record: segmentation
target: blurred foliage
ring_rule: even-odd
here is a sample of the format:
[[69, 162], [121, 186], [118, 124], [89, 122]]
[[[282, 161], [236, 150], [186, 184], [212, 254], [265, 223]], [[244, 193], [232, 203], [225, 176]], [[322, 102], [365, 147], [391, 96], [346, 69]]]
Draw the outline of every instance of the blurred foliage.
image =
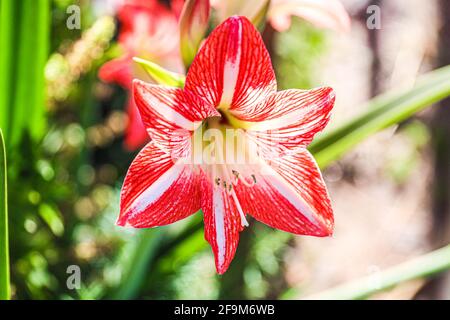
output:
[[327, 49], [326, 40], [326, 36], [323, 30], [319, 30], [308, 23], [297, 19], [292, 19], [291, 29], [287, 32], [277, 33], [275, 37], [275, 49], [276, 57], [273, 57], [278, 81], [279, 89], [298, 88], [309, 88], [314, 85], [314, 81], [313, 77], [322, 53]]
[[[290, 291], [283, 277], [285, 251], [291, 246], [292, 236], [255, 222], [242, 235], [236, 258], [225, 275], [219, 277], [215, 271], [212, 252], [204, 237], [201, 213], [169, 226], [144, 230], [133, 230], [116, 227], [114, 223], [118, 212], [120, 188], [127, 169], [135, 155], [123, 148], [123, 135], [127, 119], [123, 109], [127, 95], [120, 87], [107, 85], [97, 79], [98, 66], [119, 54], [119, 47], [109, 44], [117, 28], [110, 17], [96, 17], [90, 1], [79, 1], [82, 13], [81, 30], [69, 30], [66, 26], [68, 0], [16, 1], [0, 0], [0, 48], [0, 64], [5, 70], [0, 83], [0, 127], [8, 129], [7, 139], [14, 136], [16, 145], [8, 154], [9, 210], [10, 242], [14, 244], [11, 253], [12, 298], [17, 299], [63, 299], [136, 298], [157, 299], [186, 298], [190, 299], [243, 298], [261, 299], [286, 297]], [[290, 31], [275, 36], [275, 62], [280, 88], [294, 87], [305, 88], [312, 86], [314, 65], [326, 47], [325, 33], [295, 19]], [[81, 290], [68, 290], [66, 283], [69, 265], [79, 265], [82, 271]], [[7, 126], [10, 111], [15, 113], [12, 127]], [[404, 127], [413, 136], [421, 129]], [[19, 18], [19, 12], [23, 9], [30, 19]], [[13, 21], [19, 21], [20, 28], [11, 28]], [[24, 129], [17, 133], [10, 132], [16, 128]]]
[[404, 184], [413, 173], [418, 169], [422, 155], [422, 153], [426, 147], [430, 139], [430, 133], [426, 125], [421, 120], [414, 120], [407, 123], [399, 129], [398, 134], [402, 139], [402, 143], [391, 147], [387, 151], [388, 158], [385, 166], [386, 172], [391, 179], [399, 185]]
[[368, 102], [364, 112], [360, 115], [348, 121], [339, 127], [328, 132], [319, 134], [317, 138], [310, 144], [309, 149], [314, 155], [319, 166], [323, 167], [328, 165], [342, 156], [357, 144], [377, 132], [388, 127], [406, 120], [418, 112], [443, 99], [450, 95], [450, 66], [446, 66], [428, 73], [420, 77], [416, 84], [411, 88], [386, 93], [378, 96]]
[[4, 133], [7, 148], [11, 149], [19, 143], [24, 135], [28, 135], [35, 141], [41, 139], [44, 133], [46, 120], [44, 107], [45, 93], [42, 71], [48, 57], [50, 21], [50, 0], [44, 0], [40, 1], [25, 0], [21, 1], [0, 1], [0, 48], [0, 67], [2, 71], [0, 77], [0, 126]]

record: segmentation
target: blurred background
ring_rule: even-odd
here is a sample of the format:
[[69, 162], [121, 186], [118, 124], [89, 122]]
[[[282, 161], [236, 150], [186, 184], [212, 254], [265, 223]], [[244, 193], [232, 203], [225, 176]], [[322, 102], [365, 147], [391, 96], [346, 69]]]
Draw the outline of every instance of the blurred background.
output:
[[[382, 270], [450, 243], [450, 100], [443, 100], [406, 120], [372, 135], [324, 170], [324, 177], [330, 192], [335, 212], [336, 229], [332, 238], [300, 237], [274, 230], [255, 221], [243, 232], [236, 256], [228, 272], [222, 276], [216, 275], [211, 248], [204, 239], [201, 213], [169, 226], [144, 230], [131, 230], [115, 226], [121, 186], [128, 167], [139, 150], [126, 142], [133, 116], [127, 104], [129, 94], [120, 80], [99, 76], [99, 70], [107, 62], [124, 56], [120, 32], [126, 27], [117, 15], [117, 1], [98, 0], [86, 1], [62, 0], [15, 1], [1, 0], [0, 13], [1, 73], [5, 75], [0, 83], [0, 123], [5, 136], [8, 167], [11, 290], [13, 299], [220, 299], [296, 299], [306, 297], [354, 279], [366, 277], [375, 281]], [[286, 32], [278, 32], [267, 22], [262, 34], [271, 54], [280, 88], [308, 88], [324, 85], [333, 87], [338, 97], [328, 131], [367, 111], [366, 102], [385, 91], [411, 89], [420, 75], [450, 63], [450, 3], [446, 0], [342, 0], [351, 20], [351, 29], [346, 33], [319, 27], [295, 16]], [[388, 291], [370, 297], [376, 299], [450, 299], [450, 274], [442, 273], [432, 279], [405, 282]], [[381, 7], [381, 28], [372, 30], [367, 27], [369, 5]], [[81, 288], [74, 290], [67, 287], [68, 266], [80, 266]], [[77, 9], [67, 10], [74, 4], [80, 9], [80, 26], [69, 29], [67, 20]], [[159, 1], [160, 5], [176, 13], [182, 1]], [[180, 71], [175, 62], [169, 69]]]

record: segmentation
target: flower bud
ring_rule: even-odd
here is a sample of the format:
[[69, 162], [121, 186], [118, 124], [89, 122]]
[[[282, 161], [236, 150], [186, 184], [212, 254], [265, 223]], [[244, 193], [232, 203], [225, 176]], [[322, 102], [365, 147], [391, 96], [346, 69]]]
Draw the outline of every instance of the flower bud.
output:
[[210, 10], [210, 5], [209, 0], [187, 0], [184, 5], [181, 15], [180, 22], [180, 40], [181, 56], [186, 67], [189, 67], [193, 60], [207, 31], [208, 27]]

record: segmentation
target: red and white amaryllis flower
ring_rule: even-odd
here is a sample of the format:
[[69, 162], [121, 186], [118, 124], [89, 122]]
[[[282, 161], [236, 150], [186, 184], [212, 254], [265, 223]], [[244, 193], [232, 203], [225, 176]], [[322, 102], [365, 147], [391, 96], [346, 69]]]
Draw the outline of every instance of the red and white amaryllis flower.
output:
[[[204, 215], [205, 237], [212, 247], [218, 274], [224, 273], [233, 259], [238, 244], [239, 234], [247, 224], [246, 214], [272, 227], [299, 235], [330, 236], [333, 229], [333, 214], [325, 184], [314, 160], [306, 148], [316, 133], [322, 130], [328, 122], [335, 98], [332, 88], [325, 87], [309, 90], [287, 90], [278, 92], [275, 76], [268, 53], [258, 32], [247, 18], [234, 16], [228, 19], [215, 29], [207, 39], [190, 67], [183, 89], [150, 84], [139, 80], [134, 80], [134, 97], [143, 121], [152, 140], [137, 156], [128, 171], [121, 193], [120, 214], [117, 225], [144, 228], [166, 225], [187, 217], [202, 209]], [[225, 140], [220, 133], [226, 132]]]
[[[118, 41], [124, 52], [122, 56], [104, 64], [100, 70], [99, 75], [103, 81], [118, 84], [127, 90], [131, 91], [133, 77], [151, 82], [150, 77], [133, 62], [132, 58], [135, 56], [153, 61], [174, 72], [183, 72], [183, 67], [179, 51], [178, 9], [169, 9], [155, 0], [122, 0], [118, 10], [118, 19], [121, 25]], [[139, 114], [131, 96], [126, 106], [129, 120], [125, 138], [125, 146], [131, 150], [142, 147], [149, 139]]]

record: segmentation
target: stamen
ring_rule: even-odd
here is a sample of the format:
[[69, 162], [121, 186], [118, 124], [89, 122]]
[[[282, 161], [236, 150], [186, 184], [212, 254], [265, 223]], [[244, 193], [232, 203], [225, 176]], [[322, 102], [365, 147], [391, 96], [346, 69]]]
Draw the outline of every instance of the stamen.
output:
[[241, 207], [238, 199], [237, 198], [236, 194], [234, 190], [232, 190], [231, 195], [233, 199], [235, 202], [237, 208], [240, 215], [241, 221], [241, 225], [247, 227], [249, 226], [248, 221], [247, 221], [244, 213]]
[[[241, 206], [239, 201], [233, 188], [231, 183], [227, 194], [231, 195], [231, 196], [235, 203], [237, 209], [240, 215], [241, 223], [241, 225], [246, 227], [249, 225]], [[222, 165], [221, 168], [224, 175], [225, 179], [230, 180], [232, 180], [229, 178], [231, 178], [228, 170], [230, 170], [225, 166], [227, 165]]]
[[237, 170], [232, 170], [233, 176], [234, 176], [232, 182], [232, 184], [236, 186], [238, 184], [239, 178], [238, 179], [239, 175], [239, 172], [235, 171]]
[[233, 184], [237, 186], [238, 180], [242, 180], [245, 185], [250, 186], [254, 184], [255, 178], [252, 180], [253, 184], [250, 183], [235, 170], [231, 170], [232, 173], [235, 179], [234, 178], [234, 182], [230, 173], [230, 166], [225, 163], [221, 162], [221, 163], [216, 162], [217, 159], [224, 159], [222, 155], [223, 151], [223, 147], [221, 139], [216, 139], [214, 142], [214, 146], [213, 151], [214, 155], [212, 157], [212, 174], [216, 185], [219, 186], [222, 184], [226, 192], [233, 200], [239, 213], [241, 221], [241, 225], [244, 227], [249, 225], [235, 192]]

